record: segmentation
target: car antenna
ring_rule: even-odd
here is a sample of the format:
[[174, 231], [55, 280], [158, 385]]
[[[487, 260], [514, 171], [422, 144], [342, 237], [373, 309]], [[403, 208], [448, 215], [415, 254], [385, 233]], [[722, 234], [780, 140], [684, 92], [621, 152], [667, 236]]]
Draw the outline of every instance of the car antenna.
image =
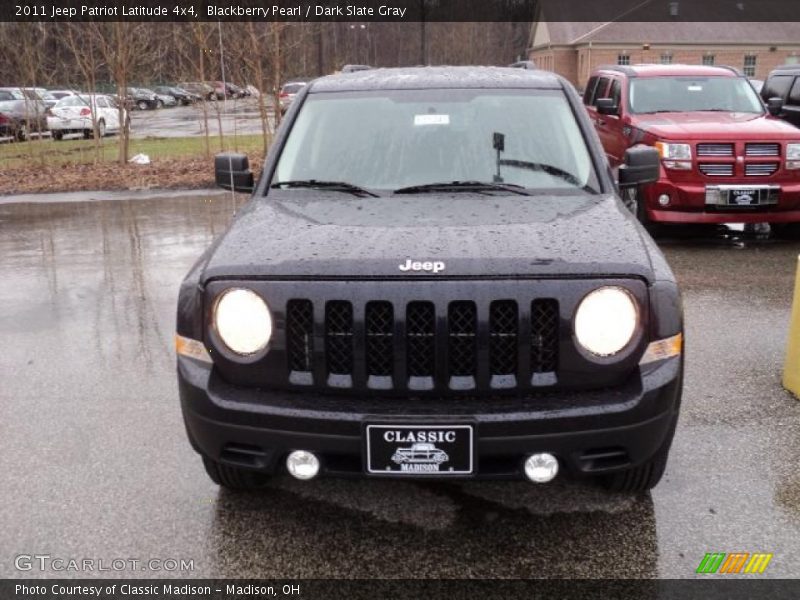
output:
[[496, 172], [493, 179], [494, 183], [502, 183], [504, 181], [500, 173], [501, 159], [501, 154], [505, 149], [504, 142], [505, 138], [504, 134], [497, 132], [493, 132], [493, 147], [496, 151]]

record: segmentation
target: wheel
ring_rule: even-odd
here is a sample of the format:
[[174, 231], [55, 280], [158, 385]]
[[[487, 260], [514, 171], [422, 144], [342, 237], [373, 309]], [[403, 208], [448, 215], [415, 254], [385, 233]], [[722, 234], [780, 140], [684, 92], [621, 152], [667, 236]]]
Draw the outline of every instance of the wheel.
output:
[[86, 129], [83, 131], [83, 135], [84, 139], [92, 139], [94, 135], [94, 133], [92, 129]]
[[148, 104], [145, 100], [141, 100], [136, 103], [137, 108], [141, 110], [147, 110], [148, 108]]
[[631, 211], [650, 234], [651, 236], [656, 237], [661, 233], [661, 227], [657, 224], [652, 222], [648, 217], [645, 202], [641, 200], [641, 194], [638, 186], [628, 186], [621, 190], [622, 203]]
[[203, 461], [205, 469], [208, 475], [214, 483], [222, 487], [232, 490], [240, 491], [255, 490], [263, 487], [267, 482], [269, 477], [261, 473], [239, 468], [229, 466], [217, 462], [204, 456]]
[[164, 104], [163, 100], [159, 99], [156, 104], [156, 108], [160, 109], [164, 107]]
[[98, 138], [102, 138], [105, 137], [106, 133], [106, 126], [104, 120], [102, 120], [102, 119], [98, 121], [97, 126], [97, 132]]
[[638, 467], [630, 469], [605, 477], [602, 482], [605, 488], [613, 492], [636, 493], [647, 491], [655, 487], [662, 478], [666, 467], [669, 452], [674, 435], [677, 422], [675, 417], [665, 440], [652, 458]]
[[15, 138], [16, 136], [17, 141], [22, 142], [28, 140], [28, 130], [26, 124], [23, 123], [17, 128]]
[[800, 223], [770, 223], [770, 229], [773, 237], [777, 237], [789, 239], [800, 239]]
[[63, 138], [63, 132], [59, 131], [52, 131], [52, 138], [56, 141], [61, 141]]

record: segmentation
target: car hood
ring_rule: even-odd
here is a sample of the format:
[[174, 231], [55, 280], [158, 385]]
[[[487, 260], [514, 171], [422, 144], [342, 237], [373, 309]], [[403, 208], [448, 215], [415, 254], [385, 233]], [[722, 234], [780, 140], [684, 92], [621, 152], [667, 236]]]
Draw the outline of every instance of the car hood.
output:
[[748, 138], [781, 140], [786, 139], [800, 140], [800, 132], [793, 126], [779, 119], [745, 113], [703, 112], [687, 112], [683, 113], [663, 113], [651, 115], [640, 115], [635, 126], [658, 137], [677, 140], [726, 140], [735, 141]]
[[[251, 200], [238, 215], [227, 232], [208, 250], [203, 279], [230, 278], [350, 278], [536, 276], [637, 276], [651, 281], [653, 272], [641, 228], [614, 196], [500, 196], [469, 194], [401, 196], [374, 198], [349, 197], [330, 192], [317, 195], [296, 191]], [[443, 261], [446, 267], [435, 275], [427, 271], [403, 271], [398, 267], [407, 261]]]

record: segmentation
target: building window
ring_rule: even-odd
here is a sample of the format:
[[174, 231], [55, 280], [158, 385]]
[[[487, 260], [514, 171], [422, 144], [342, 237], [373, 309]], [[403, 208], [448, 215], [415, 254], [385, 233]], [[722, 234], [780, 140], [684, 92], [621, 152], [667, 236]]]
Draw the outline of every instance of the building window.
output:
[[702, 60], [702, 64], [707, 66], [711, 66], [715, 65], [715, 55], [708, 54], [703, 56]]
[[672, 64], [673, 60], [673, 56], [671, 52], [663, 52], [660, 57], [660, 63], [666, 65]]
[[626, 54], [619, 54], [617, 58], [617, 64], [620, 65], [630, 65], [630, 56]]
[[756, 68], [757, 56], [754, 54], [748, 54], [744, 56], [744, 75], [748, 77], [754, 77], [756, 72]]

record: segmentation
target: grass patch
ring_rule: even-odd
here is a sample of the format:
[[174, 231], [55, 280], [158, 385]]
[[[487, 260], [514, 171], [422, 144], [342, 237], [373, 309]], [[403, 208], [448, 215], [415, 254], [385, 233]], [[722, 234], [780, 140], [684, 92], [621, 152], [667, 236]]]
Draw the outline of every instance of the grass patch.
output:
[[[116, 136], [104, 138], [97, 154], [94, 140], [74, 139], [66, 139], [58, 142], [47, 138], [19, 143], [0, 143], [0, 168], [8, 170], [33, 165], [43, 165], [53, 167], [86, 164], [92, 164], [96, 162], [115, 162], [118, 156], [119, 142]], [[202, 137], [154, 138], [132, 139], [129, 146], [129, 156], [141, 153], [148, 155], [153, 161], [162, 158], [201, 158], [207, 156], [206, 139]], [[209, 136], [209, 157], [221, 151], [235, 151], [263, 157], [263, 139], [260, 134], [252, 135], [225, 136], [222, 140], [217, 136]]]

